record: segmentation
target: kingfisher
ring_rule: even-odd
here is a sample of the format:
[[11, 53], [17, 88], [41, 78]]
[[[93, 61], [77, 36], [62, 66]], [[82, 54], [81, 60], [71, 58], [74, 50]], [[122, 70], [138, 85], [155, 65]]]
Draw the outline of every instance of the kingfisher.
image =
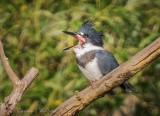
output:
[[[120, 65], [118, 63], [117, 61], [113, 55], [109, 51], [105, 50], [103, 46], [102, 33], [101, 33], [97, 31], [93, 28], [94, 24], [92, 21], [88, 21], [88, 22], [83, 23], [80, 28], [77, 32], [63, 31], [64, 33], [72, 36], [78, 40], [78, 44], [76, 45], [71, 46], [64, 49], [62, 50], [67, 50], [71, 48], [73, 48], [76, 56], [76, 61], [80, 70], [90, 82], [92, 86], [93, 84], [101, 78], [108, 73]], [[123, 92], [130, 93], [135, 93], [136, 91], [136, 90], [127, 80], [120, 85], [121, 89], [122, 87]], [[112, 93], [115, 92], [111, 90], [110, 92]]]

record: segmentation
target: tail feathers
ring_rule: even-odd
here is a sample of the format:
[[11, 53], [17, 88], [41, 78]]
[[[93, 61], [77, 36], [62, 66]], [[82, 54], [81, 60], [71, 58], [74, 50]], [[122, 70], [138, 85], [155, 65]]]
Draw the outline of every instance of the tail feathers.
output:
[[123, 83], [119, 86], [122, 88], [123, 92], [128, 93], [137, 93], [137, 91], [130, 83], [126, 81], [126, 82]]

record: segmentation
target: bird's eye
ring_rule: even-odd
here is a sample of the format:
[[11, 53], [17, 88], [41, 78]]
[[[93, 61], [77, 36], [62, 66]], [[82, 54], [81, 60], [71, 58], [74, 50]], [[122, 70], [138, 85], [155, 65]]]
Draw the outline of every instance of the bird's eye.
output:
[[85, 37], [88, 37], [88, 34], [84, 34]]

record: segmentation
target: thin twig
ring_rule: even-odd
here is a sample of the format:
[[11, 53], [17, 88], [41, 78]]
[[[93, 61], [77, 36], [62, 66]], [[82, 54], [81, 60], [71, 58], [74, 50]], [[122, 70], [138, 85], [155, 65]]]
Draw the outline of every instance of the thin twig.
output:
[[2, 43], [0, 40], [0, 56], [4, 67], [6, 72], [11, 80], [14, 87], [16, 87], [14, 86], [18, 83], [17, 82], [21, 81], [20, 80], [17, 76], [13, 71], [8, 61], [8, 59], [5, 55]]

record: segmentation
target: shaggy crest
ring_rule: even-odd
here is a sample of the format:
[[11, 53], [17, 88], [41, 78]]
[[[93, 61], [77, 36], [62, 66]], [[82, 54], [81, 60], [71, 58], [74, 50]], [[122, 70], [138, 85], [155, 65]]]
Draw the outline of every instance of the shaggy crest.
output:
[[91, 40], [93, 41], [90, 41], [92, 44], [100, 46], [103, 46], [103, 42], [102, 37], [103, 36], [102, 33], [98, 32], [93, 28], [94, 24], [93, 21], [90, 21], [83, 23], [79, 30], [78, 31], [79, 33], [83, 33], [85, 35]]

